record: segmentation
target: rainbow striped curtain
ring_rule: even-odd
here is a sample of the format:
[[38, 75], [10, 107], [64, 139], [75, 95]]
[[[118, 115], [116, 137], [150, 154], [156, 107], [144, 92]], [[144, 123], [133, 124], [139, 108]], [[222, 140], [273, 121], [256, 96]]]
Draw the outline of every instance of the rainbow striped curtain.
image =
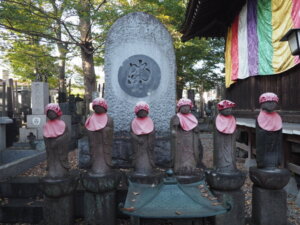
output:
[[281, 73], [291, 68], [300, 62], [298, 57], [292, 56], [287, 42], [280, 42], [280, 39], [292, 28], [300, 28], [300, 0], [248, 0], [247, 2], [235, 19], [228, 31], [226, 43], [225, 60], [226, 82], [226, 87], [228, 87], [233, 83], [239, 79], [244, 79], [250, 76], [261, 75], [269, 75]]

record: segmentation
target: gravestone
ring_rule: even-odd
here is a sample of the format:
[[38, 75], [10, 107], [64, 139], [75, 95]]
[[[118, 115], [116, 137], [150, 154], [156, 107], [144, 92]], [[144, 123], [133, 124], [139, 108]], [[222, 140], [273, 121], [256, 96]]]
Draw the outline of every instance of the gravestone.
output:
[[155, 151], [158, 153], [158, 161], [165, 161], [165, 156], [159, 157], [159, 152], [165, 152], [170, 150], [162, 146], [159, 141], [169, 137], [169, 126], [170, 120], [175, 112], [176, 90], [176, 68], [175, 57], [172, 39], [166, 28], [153, 16], [142, 12], [134, 12], [126, 15], [115, 22], [109, 31], [105, 46], [105, 98], [108, 103], [108, 114], [113, 117], [114, 121], [115, 138], [113, 158], [126, 158], [128, 155], [122, 146], [128, 150], [129, 140], [130, 121], [135, 117], [133, 110], [136, 103], [142, 100], [147, 102], [150, 106], [150, 111], [149, 115], [153, 120], [155, 125], [157, 141], [157, 147]]
[[44, 115], [44, 111], [45, 107], [49, 102], [49, 90], [48, 83], [42, 82], [32, 82], [31, 89], [31, 93], [32, 93], [31, 97], [32, 107], [32, 114], [35, 115]]
[[[46, 122], [46, 116], [44, 113], [45, 106], [49, 103], [49, 90], [48, 83], [42, 82], [32, 82], [31, 87], [31, 95], [32, 111], [32, 115], [27, 115], [27, 128], [32, 128], [37, 130], [37, 139], [43, 139], [43, 126]], [[24, 137], [20, 137], [23, 141]]]

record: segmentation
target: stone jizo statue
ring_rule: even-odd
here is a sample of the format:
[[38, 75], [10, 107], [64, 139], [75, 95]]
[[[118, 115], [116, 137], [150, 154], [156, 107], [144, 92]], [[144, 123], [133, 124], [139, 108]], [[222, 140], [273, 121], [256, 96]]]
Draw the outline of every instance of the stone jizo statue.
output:
[[152, 173], [155, 166], [153, 158], [154, 158], [154, 151], [155, 131], [154, 124], [151, 118], [148, 116], [149, 112], [149, 106], [145, 101], [141, 101], [136, 104], [134, 111], [136, 116], [131, 123], [131, 134], [133, 146], [133, 162], [136, 174], [148, 174]]
[[69, 134], [68, 129], [64, 121], [61, 120], [62, 112], [58, 104], [50, 103], [45, 107], [45, 112], [49, 120], [46, 123], [43, 128], [43, 134], [46, 147], [47, 157], [47, 177], [54, 178], [61, 178], [67, 176], [69, 168], [68, 157], [68, 148]]
[[257, 168], [276, 168], [279, 166], [282, 156], [282, 121], [281, 117], [278, 113], [274, 111], [278, 104], [279, 99], [276, 94], [268, 92], [263, 94], [259, 97], [259, 101], [261, 108], [259, 115], [256, 122], [256, 152]]
[[174, 116], [172, 118], [170, 123], [171, 127], [171, 145], [173, 157], [174, 165], [174, 170], [176, 174], [180, 174], [184, 175], [193, 173], [196, 169], [198, 165], [202, 165], [202, 147], [200, 137], [200, 131], [198, 125], [198, 121], [195, 116], [191, 112], [191, 108], [193, 107], [192, 100], [183, 98], [178, 101], [177, 105], [178, 113]]
[[236, 170], [235, 156], [236, 128], [236, 120], [232, 113], [232, 109], [236, 104], [228, 100], [224, 100], [216, 104], [219, 112], [215, 120], [214, 141], [214, 166], [218, 172], [231, 172]]
[[112, 164], [111, 161], [111, 157], [113, 138], [113, 119], [107, 115], [107, 111], [108, 107], [105, 99], [101, 98], [97, 98], [93, 100], [92, 105], [94, 112], [86, 121], [85, 126], [87, 130], [89, 140], [92, 165], [91, 166], [90, 175], [103, 175], [111, 172], [111, 168]]

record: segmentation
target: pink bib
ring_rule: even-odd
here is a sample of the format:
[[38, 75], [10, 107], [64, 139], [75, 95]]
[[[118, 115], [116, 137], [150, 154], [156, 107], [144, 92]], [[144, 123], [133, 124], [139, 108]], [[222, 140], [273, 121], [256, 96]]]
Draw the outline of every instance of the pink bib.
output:
[[56, 120], [48, 120], [44, 126], [43, 127], [43, 136], [47, 138], [55, 138], [62, 135], [64, 132], [66, 127], [65, 122], [59, 119], [54, 119]]
[[147, 134], [151, 133], [154, 129], [154, 125], [152, 119], [150, 117], [146, 117], [142, 118], [137, 117], [135, 118], [134, 118], [131, 124], [131, 127], [134, 134], [138, 135]]
[[265, 130], [270, 131], [277, 131], [281, 129], [282, 127], [282, 121], [281, 117], [277, 112], [267, 113], [266, 111], [262, 110], [261, 110], [257, 119], [257, 121], [260, 127]]
[[227, 116], [221, 115], [223, 114], [218, 114], [218, 116], [216, 118], [216, 127], [219, 132], [227, 134], [231, 134], [235, 132], [236, 128], [236, 122], [235, 117], [231, 115]]
[[186, 114], [178, 113], [177, 112], [178, 119], [179, 117], [180, 124], [183, 130], [188, 131], [192, 130], [193, 129], [198, 125], [198, 121], [196, 117], [191, 113]]
[[98, 114], [94, 113], [86, 120], [85, 125], [85, 127], [90, 131], [95, 131], [103, 129], [107, 124], [108, 120], [108, 117], [106, 113]]

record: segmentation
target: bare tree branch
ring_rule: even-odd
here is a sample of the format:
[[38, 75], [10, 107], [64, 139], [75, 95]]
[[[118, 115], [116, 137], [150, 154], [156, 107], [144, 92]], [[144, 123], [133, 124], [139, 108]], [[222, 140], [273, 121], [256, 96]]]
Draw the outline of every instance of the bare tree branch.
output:
[[93, 10], [98, 11], [101, 7], [103, 5], [108, 1], [104, 0], [98, 5], [99, 6], [95, 9]]
[[34, 31], [30, 31], [17, 28], [14, 27], [10, 25], [5, 25], [7, 24], [0, 23], [0, 27], [3, 28], [14, 31], [24, 34], [25, 34], [38, 37], [49, 39], [59, 42], [70, 44], [74, 44], [77, 45], [78, 43], [76, 42], [64, 41], [53, 36], [47, 34]]

